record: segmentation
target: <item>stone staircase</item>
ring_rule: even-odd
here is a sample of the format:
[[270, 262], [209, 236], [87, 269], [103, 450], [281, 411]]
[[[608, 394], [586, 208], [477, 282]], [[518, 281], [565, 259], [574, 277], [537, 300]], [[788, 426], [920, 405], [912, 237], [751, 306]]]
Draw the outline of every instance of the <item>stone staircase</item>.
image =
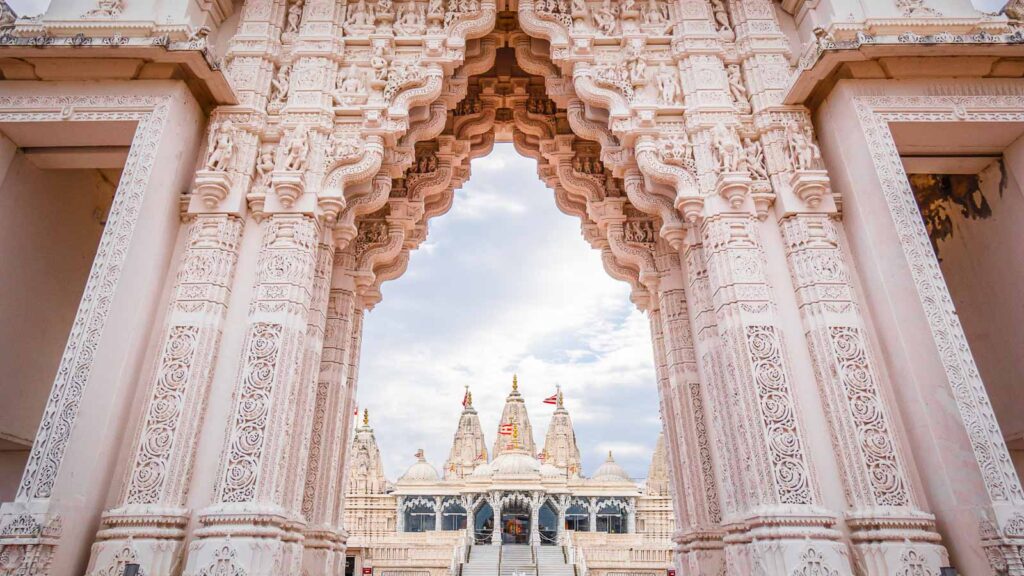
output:
[[558, 546], [541, 546], [536, 551], [536, 556], [538, 571], [538, 576], [575, 576], [575, 570], [574, 566], [568, 563], [565, 548]]
[[501, 548], [497, 546], [483, 545], [475, 545], [470, 548], [468, 561], [462, 567], [461, 576], [494, 576], [498, 574]]
[[543, 546], [536, 548], [526, 545], [505, 545], [501, 546], [475, 545], [470, 548], [468, 560], [461, 566], [461, 576], [575, 576], [575, 568], [567, 562], [565, 548], [558, 546]]
[[501, 555], [499, 576], [537, 576], [537, 566], [534, 558], [532, 546], [526, 545], [503, 545]]

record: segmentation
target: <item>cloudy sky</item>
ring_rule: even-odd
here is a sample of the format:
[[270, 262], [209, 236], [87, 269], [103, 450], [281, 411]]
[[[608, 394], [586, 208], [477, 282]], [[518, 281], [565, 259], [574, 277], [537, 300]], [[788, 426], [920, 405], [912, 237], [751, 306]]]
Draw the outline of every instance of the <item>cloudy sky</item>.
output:
[[415, 449], [424, 447], [429, 460], [440, 468], [446, 458], [459, 417], [464, 386], [470, 385], [489, 447], [493, 442], [501, 409], [514, 373], [518, 374], [539, 445], [553, 409], [541, 402], [561, 383], [577, 432], [586, 472], [598, 467], [609, 449], [634, 476], [643, 477], [660, 427], [647, 319], [628, 302], [629, 286], [606, 275], [598, 255], [581, 237], [578, 221], [557, 211], [552, 194], [536, 177], [535, 162], [518, 156], [510, 144], [498, 144], [492, 154], [472, 163], [473, 176], [464, 189], [458, 191], [451, 213], [432, 221], [428, 242], [412, 255], [406, 275], [383, 286], [383, 300], [366, 318], [359, 395], [360, 406], [369, 408], [389, 477], [396, 477], [412, 462]]

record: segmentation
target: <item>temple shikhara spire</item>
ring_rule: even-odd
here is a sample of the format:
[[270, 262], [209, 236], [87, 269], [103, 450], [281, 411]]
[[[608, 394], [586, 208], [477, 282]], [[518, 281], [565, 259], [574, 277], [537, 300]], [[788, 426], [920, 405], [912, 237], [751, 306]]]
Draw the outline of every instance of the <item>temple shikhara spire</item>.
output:
[[[0, 576], [118, 576], [135, 569], [146, 576], [422, 575], [556, 573], [799, 576], [1024, 576], [1024, 331], [1022, 229], [1024, 214], [1024, 0], [979, 9], [962, 0], [51, 0], [41, 14], [20, 14], [0, 2]], [[364, 326], [375, 306], [389, 306], [383, 286], [404, 276], [438, 220], [460, 203], [474, 163], [498, 146], [530, 159], [552, 199], [636, 309], [622, 325], [632, 336], [643, 316], [652, 365], [637, 365], [635, 339], [618, 330], [621, 310], [603, 289], [546, 266], [514, 271], [597, 311], [582, 324], [574, 309], [493, 309], [498, 315], [543, 313], [544, 329], [577, 326], [609, 361], [577, 366], [621, 404], [634, 402], [632, 377], [649, 378], [664, 430], [644, 481], [634, 445], [654, 444], [654, 411], [622, 406], [638, 426], [599, 421], [601, 438], [577, 438], [572, 426], [595, 419], [580, 397], [564, 398], [535, 366], [525, 381], [474, 383], [455, 422], [459, 390], [444, 390], [454, 429], [450, 451], [414, 434], [382, 460], [374, 435], [395, 434], [390, 405], [359, 411], [356, 392], [381, 382], [360, 382]], [[485, 230], [523, 188], [489, 170], [501, 194], [475, 197]], [[562, 249], [542, 218], [523, 213], [524, 233], [551, 255]], [[476, 409], [501, 396], [498, 426], [489, 451]], [[446, 341], [469, 308], [460, 304], [421, 337]], [[539, 451], [527, 408], [553, 412]], [[513, 346], [472, 362], [505, 363], [520, 351]], [[464, 239], [450, 245], [479, 257], [479, 245]], [[475, 284], [445, 275], [460, 296]], [[489, 267], [517, 266], [483, 254]], [[595, 445], [627, 447], [607, 457]]]
[[505, 401], [498, 427], [498, 432], [493, 445], [492, 454], [496, 457], [511, 448], [512, 442], [512, 429], [516, 428], [518, 432], [517, 449], [522, 449], [531, 454], [537, 454], [537, 449], [534, 440], [532, 428], [524, 399], [519, 390], [518, 375], [513, 375], [511, 390]]
[[571, 477], [577, 477], [581, 472], [581, 462], [580, 453], [576, 440], [575, 433], [569, 413], [564, 404], [563, 392], [559, 386], [556, 395], [556, 408], [549, 423], [544, 444], [545, 463], [555, 466], [563, 470]]
[[467, 386], [463, 401], [463, 408], [448, 457], [444, 467], [444, 479], [460, 479], [471, 473], [474, 468], [482, 462], [486, 462], [488, 458], [486, 446], [478, 415], [472, 403], [472, 394]]

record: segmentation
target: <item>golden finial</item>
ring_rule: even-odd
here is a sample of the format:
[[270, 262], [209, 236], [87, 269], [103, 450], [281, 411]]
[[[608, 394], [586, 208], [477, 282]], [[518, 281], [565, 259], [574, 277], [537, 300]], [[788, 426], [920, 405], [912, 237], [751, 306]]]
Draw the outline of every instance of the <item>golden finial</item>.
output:
[[519, 431], [518, 422], [513, 422], [512, 438], [511, 445], [512, 449], [518, 449], [519, 445], [518, 441]]
[[363, 425], [367, 427], [369, 426], [369, 422], [368, 409], [364, 407], [363, 421]]
[[513, 379], [513, 385], [512, 389], [514, 392], [519, 390], [518, 389], [518, 385], [517, 374], [514, 374]]
[[608, 453], [608, 461], [613, 461], [613, 457], [612, 450], [609, 450]]

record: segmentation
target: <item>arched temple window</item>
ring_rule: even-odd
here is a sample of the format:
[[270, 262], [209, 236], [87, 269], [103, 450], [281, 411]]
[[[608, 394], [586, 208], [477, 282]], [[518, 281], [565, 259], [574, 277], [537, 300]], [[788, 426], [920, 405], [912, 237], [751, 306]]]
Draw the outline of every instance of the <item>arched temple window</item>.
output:
[[474, 516], [474, 542], [477, 544], [487, 544], [491, 542], [494, 524], [494, 517], [493, 510], [489, 503], [483, 502], [476, 510]]
[[540, 538], [542, 544], [558, 544], [558, 514], [552, 506], [550, 502], [545, 502], [540, 508], [538, 516], [538, 527]]
[[611, 500], [605, 500], [598, 502], [596, 531], [614, 534], [623, 534], [628, 532], [628, 510], [626, 502], [616, 499]]
[[449, 531], [461, 530], [466, 528], [467, 518], [467, 513], [465, 509], [457, 500], [449, 499], [443, 504], [441, 517], [442, 519], [442, 530]]
[[435, 530], [435, 512], [433, 503], [423, 499], [419, 498], [406, 503], [404, 512], [405, 532], [423, 532]]
[[589, 519], [590, 517], [588, 508], [580, 501], [574, 500], [572, 504], [567, 509], [565, 515], [565, 528], [568, 530], [581, 531], [585, 532], [590, 530], [590, 526]]

